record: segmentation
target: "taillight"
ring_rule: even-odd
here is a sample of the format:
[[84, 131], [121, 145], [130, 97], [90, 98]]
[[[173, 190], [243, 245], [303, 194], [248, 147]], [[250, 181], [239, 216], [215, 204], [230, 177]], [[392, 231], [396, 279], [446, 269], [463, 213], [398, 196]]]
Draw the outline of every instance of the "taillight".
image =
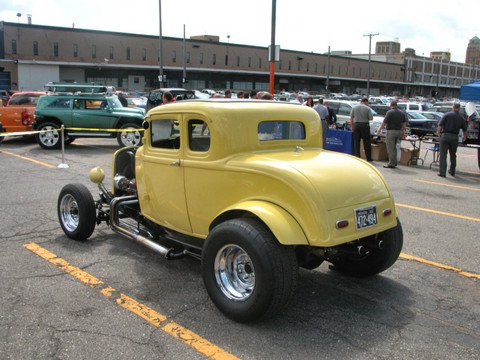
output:
[[29, 125], [30, 121], [28, 114], [27, 110], [26, 112], [25, 110], [23, 113], [22, 111], [22, 124], [25, 125]]

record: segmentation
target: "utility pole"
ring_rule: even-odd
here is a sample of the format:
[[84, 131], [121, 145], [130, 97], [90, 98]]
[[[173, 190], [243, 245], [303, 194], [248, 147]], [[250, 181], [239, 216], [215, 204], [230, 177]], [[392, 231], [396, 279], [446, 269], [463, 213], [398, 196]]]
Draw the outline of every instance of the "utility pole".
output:
[[163, 87], [164, 78], [163, 73], [163, 61], [162, 40], [162, 26], [161, 5], [161, 0], [159, 0], [159, 79], [159, 88]]
[[329, 87], [330, 71], [330, 46], [328, 46], [328, 54], [327, 67], [327, 71], [326, 88], [326, 94], [328, 95], [330, 91]]
[[274, 93], [274, 78], [275, 56], [275, 37], [276, 15], [276, 0], [272, 0], [272, 15], [271, 34], [271, 38], [270, 59], [270, 71], [269, 92], [273, 95]]
[[368, 36], [369, 38], [369, 49], [368, 64], [368, 68], [367, 87], [367, 97], [369, 97], [370, 93], [370, 85], [371, 69], [370, 71], [371, 65], [371, 40], [373, 36], [376, 36], [380, 34], [378, 33], [369, 33], [371, 34], [364, 35], [364, 37]]

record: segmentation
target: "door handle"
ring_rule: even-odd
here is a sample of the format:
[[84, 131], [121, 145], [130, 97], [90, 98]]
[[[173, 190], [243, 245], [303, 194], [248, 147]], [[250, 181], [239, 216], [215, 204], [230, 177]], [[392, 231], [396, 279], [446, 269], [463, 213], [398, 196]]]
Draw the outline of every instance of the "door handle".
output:
[[181, 162], [179, 158], [178, 160], [170, 163], [169, 166], [180, 166], [181, 164]]

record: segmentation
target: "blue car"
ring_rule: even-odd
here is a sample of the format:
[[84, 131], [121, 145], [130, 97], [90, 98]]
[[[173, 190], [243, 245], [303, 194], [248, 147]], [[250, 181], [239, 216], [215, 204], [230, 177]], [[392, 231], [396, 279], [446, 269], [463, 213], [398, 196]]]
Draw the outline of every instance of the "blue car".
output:
[[407, 124], [406, 133], [409, 135], [416, 135], [420, 137], [427, 135], [436, 135], [439, 120], [434, 119], [430, 119], [426, 117], [418, 112], [406, 111], [407, 116], [408, 120]]

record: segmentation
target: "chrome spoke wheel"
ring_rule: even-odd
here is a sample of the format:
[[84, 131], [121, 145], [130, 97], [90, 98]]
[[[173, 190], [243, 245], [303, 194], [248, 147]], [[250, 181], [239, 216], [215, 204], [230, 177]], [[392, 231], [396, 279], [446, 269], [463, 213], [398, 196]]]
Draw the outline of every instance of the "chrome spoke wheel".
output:
[[60, 205], [60, 218], [62, 223], [68, 231], [74, 232], [78, 228], [79, 222], [79, 208], [77, 202], [73, 196], [67, 193], [61, 200]]
[[255, 285], [255, 270], [252, 261], [246, 252], [238, 246], [234, 245], [226, 245], [219, 250], [215, 259], [214, 268], [215, 266], [215, 276], [218, 286], [227, 298], [238, 301], [247, 299], [253, 292]]

